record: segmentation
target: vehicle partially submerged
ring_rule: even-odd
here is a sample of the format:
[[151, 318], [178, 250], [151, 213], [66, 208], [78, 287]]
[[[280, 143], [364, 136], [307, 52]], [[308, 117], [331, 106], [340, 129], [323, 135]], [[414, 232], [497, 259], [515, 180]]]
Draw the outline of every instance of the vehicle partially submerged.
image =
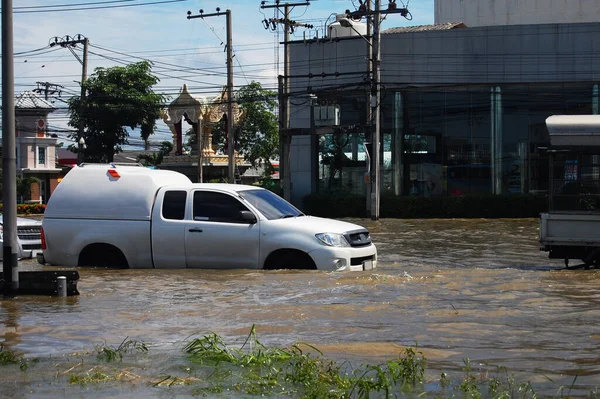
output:
[[43, 222], [43, 252], [37, 259], [42, 263], [64, 266], [86, 266], [132, 268], [242, 268], [265, 269], [315, 269], [337, 271], [371, 270], [377, 266], [377, 252], [368, 230], [361, 226], [343, 221], [307, 216], [277, 195], [260, 187], [234, 184], [194, 184], [183, 174], [165, 170], [152, 170], [138, 166], [107, 164], [84, 164], [71, 170], [57, 187], [47, 205]]
[[[17, 259], [25, 259], [34, 257], [42, 250], [41, 233], [42, 221], [30, 218], [17, 217], [17, 242], [18, 246], [17, 251]], [[3, 246], [4, 235], [3, 226], [3, 215], [0, 213], [0, 247]], [[3, 261], [3, 251], [0, 251], [0, 261]]]
[[549, 212], [541, 214], [539, 232], [540, 250], [548, 252], [550, 258], [563, 259], [568, 268], [570, 259], [580, 260], [582, 267], [598, 267], [600, 263], [600, 115], [558, 115], [549, 117], [546, 121], [550, 137], [549, 158], [549, 187], [548, 192]]

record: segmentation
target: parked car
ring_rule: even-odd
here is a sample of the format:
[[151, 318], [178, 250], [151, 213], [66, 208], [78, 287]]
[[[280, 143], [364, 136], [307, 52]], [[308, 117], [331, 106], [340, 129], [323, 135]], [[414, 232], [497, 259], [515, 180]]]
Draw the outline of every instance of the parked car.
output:
[[[19, 259], [31, 258], [41, 251], [42, 246], [41, 239], [41, 233], [42, 221], [28, 218], [17, 217], [17, 228], [18, 246], [17, 255]], [[4, 237], [3, 224], [3, 215], [0, 213], [0, 246], [3, 246]], [[0, 261], [3, 261], [3, 250], [0, 250]]]
[[193, 183], [183, 174], [166, 170], [152, 170], [138, 166], [104, 165], [77, 166], [70, 171], [56, 188], [46, 207], [42, 229], [43, 253], [38, 254], [38, 262], [52, 265], [136, 268], [221, 268], [278, 269], [315, 269], [337, 271], [354, 271], [371, 270], [377, 266], [377, 252], [367, 229], [359, 225], [337, 220], [308, 216], [280, 197], [268, 190], [255, 186], [215, 183]]

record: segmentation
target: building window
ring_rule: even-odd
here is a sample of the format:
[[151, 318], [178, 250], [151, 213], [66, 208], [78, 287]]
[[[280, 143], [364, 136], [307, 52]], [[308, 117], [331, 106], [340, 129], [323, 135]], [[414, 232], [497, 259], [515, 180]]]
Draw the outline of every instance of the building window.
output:
[[45, 165], [46, 163], [46, 147], [38, 147], [38, 164], [41, 165]]

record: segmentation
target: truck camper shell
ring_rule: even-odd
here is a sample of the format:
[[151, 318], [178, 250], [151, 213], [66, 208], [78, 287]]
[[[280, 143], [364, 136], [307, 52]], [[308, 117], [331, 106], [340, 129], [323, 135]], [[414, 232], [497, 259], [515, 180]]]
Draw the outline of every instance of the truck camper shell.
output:
[[155, 196], [159, 188], [170, 185], [187, 185], [192, 183], [187, 176], [173, 171], [161, 170], [154, 170], [137, 165], [103, 164], [83, 164], [72, 169], [54, 191], [49, 201], [49, 205], [45, 213], [46, 218], [133, 220], [150, 220]]
[[546, 119], [551, 145], [548, 149], [549, 161], [549, 185], [548, 198], [549, 212], [540, 214], [540, 250], [549, 252], [549, 258], [564, 259], [567, 268], [570, 259], [580, 259], [583, 267], [600, 266], [600, 115], [555, 115]]
[[589, 150], [592, 146], [597, 151], [600, 147], [600, 115], [555, 115], [547, 118], [546, 123], [549, 133], [551, 147], [560, 148], [576, 148], [582, 152]]

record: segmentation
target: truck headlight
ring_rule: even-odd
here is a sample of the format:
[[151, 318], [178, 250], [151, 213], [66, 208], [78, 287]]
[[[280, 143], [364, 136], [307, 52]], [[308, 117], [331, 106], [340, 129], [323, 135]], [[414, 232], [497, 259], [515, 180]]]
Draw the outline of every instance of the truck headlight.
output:
[[317, 239], [326, 245], [330, 246], [339, 247], [348, 247], [350, 246], [348, 242], [345, 237], [341, 234], [333, 233], [320, 233], [315, 235]]

